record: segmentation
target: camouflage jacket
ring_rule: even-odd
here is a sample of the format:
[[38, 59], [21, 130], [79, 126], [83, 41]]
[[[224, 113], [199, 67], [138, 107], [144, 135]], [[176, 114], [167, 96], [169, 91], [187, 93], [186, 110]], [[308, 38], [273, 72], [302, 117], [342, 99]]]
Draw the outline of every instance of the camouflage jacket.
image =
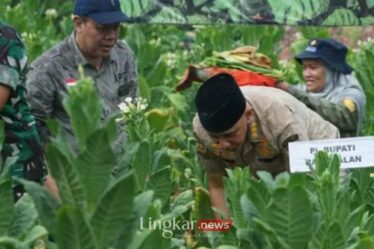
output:
[[357, 135], [358, 121], [358, 111], [353, 101], [347, 98], [341, 103], [333, 103], [328, 100], [319, 97], [313, 96], [304, 91], [291, 86], [289, 92], [295, 97], [306, 105], [311, 109], [316, 112], [326, 120], [335, 125], [340, 131], [341, 137], [352, 137]]
[[18, 33], [15, 30], [4, 23], [0, 22], [0, 84], [7, 87], [11, 90], [10, 96], [3, 107], [0, 112], [1, 119], [5, 125], [5, 139], [2, 150], [2, 159], [1, 170], [7, 160], [12, 158], [17, 160], [10, 165], [11, 175], [37, 181], [41, 180], [45, 170], [43, 153], [40, 138], [37, 132], [34, 118], [31, 113], [30, 108], [26, 100], [25, 75], [27, 64], [27, 57], [25, 53], [24, 45], [21, 40]]
[[67, 93], [67, 88], [74, 85], [79, 77], [78, 66], [82, 65], [85, 76], [91, 77], [94, 81], [98, 94], [102, 100], [103, 108], [101, 119], [105, 120], [110, 116], [119, 111], [118, 104], [122, 102], [127, 96], [135, 97], [137, 90], [137, 73], [135, 57], [132, 51], [125, 42], [118, 41], [111, 51], [110, 58], [105, 59], [101, 68], [97, 70], [85, 60], [75, 41], [74, 34], [73, 34], [46, 52], [31, 64], [27, 80], [28, 100], [31, 105], [33, 113], [36, 119], [43, 141], [46, 142], [49, 136], [45, 123], [48, 118], [52, 118], [56, 119], [63, 125], [69, 136], [71, 144], [76, 148], [76, 144], [70, 122], [67, 114], [63, 107], [62, 101], [63, 95]]

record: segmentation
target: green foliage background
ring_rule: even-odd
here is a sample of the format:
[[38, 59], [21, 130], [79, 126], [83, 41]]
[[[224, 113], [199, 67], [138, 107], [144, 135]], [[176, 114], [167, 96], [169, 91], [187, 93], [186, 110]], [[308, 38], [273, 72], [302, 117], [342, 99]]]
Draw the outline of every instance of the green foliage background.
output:
[[[195, 155], [195, 140], [192, 135], [191, 122], [194, 112], [193, 99], [197, 85], [179, 94], [173, 90], [188, 65], [200, 62], [215, 51], [222, 51], [245, 45], [252, 45], [273, 59], [275, 67], [284, 71], [286, 80], [293, 82], [301, 81], [299, 66], [291, 59], [287, 61], [279, 60], [281, 53], [287, 48], [294, 54], [301, 50], [309, 38], [336, 35], [348, 40], [351, 46], [349, 61], [354, 68], [367, 96], [368, 104], [364, 134], [374, 136], [374, 42], [361, 38], [363, 27], [333, 29], [318, 27], [289, 27], [273, 25], [188, 25], [124, 24], [121, 28], [121, 39], [125, 39], [136, 54], [139, 73], [139, 94], [148, 101], [148, 108], [144, 110], [134, 109], [127, 118], [128, 141], [119, 155], [115, 154], [111, 145], [116, 134], [115, 117], [102, 125], [98, 120], [101, 105], [88, 79], [83, 79], [77, 87], [72, 89], [64, 104], [70, 115], [80, 148], [80, 153], [73, 153], [66, 141], [64, 133], [58, 124], [50, 123], [55, 136], [52, 143], [48, 145], [47, 156], [51, 172], [56, 179], [61, 192], [59, 201], [38, 185], [18, 179], [11, 179], [6, 171], [0, 175], [0, 217], [7, 217], [0, 219], [0, 248], [58, 248], [62, 249], [89, 248], [159, 248], [236, 248], [345, 249], [374, 248], [374, 187], [370, 169], [349, 172], [343, 183], [339, 181], [338, 159], [324, 154], [317, 155], [318, 167], [311, 175], [283, 174], [274, 179], [262, 172], [260, 181], [252, 178], [247, 171], [238, 169], [230, 172], [225, 182], [227, 199], [235, 224], [229, 233], [202, 233], [198, 231], [173, 231], [172, 238], [165, 238], [160, 230], [140, 229], [140, 217], [144, 220], [166, 221], [175, 219], [179, 222], [192, 221], [212, 216], [205, 177]], [[70, 18], [73, 1], [0, 0], [0, 6], [5, 6], [1, 18], [15, 26], [22, 35], [31, 61], [73, 31]], [[14, 205], [11, 196], [12, 182], [23, 184], [28, 194]], [[276, 1], [269, 1], [270, 6], [284, 10], [285, 6]], [[291, 46], [286, 42], [291, 28], [295, 34]], [[218, 9], [226, 8], [225, 1], [213, 1]], [[356, 1], [345, 1], [354, 8], [360, 8]], [[306, 9], [305, 16], [313, 19], [313, 13]], [[323, 11], [327, 7], [321, 3], [317, 7]], [[143, 1], [143, 7], [152, 2]], [[82, 113], [91, 113], [82, 119]], [[192, 1], [198, 5], [206, 2]], [[285, 17], [275, 15], [279, 20]], [[260, 4], [264, 1], [252, 1]]]

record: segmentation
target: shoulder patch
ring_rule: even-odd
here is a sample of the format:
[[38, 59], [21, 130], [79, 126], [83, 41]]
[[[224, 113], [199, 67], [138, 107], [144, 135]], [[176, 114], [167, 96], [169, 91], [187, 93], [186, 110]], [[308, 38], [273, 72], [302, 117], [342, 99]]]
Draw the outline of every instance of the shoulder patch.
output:
[[288, 138], [283, 141], [282, 146], [283, 148], [287, 148], [289, 142], [291, 142], [299, 140], [299, 136], [296, 134], [289, 136]]
[[344, 98], [342, 102], [344, 106], [348, 108], [350, 112], [355, 112], [356, 110], [356, 105], [354, 101], [352, 99], [348, 98]]

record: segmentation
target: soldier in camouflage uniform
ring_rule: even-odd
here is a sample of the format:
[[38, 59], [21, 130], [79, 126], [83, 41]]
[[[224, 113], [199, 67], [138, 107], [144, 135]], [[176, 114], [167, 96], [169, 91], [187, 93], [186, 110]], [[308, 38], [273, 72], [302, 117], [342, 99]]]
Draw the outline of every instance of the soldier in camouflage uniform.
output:
[[[46, 141], [49, 135], [45, 122], [49, 118], [55, 118], [62, 124], [70, 136], [71, 142], [74, 148], [76, 144], [71, 125], [67, 114], [63, 107], [62, 101], [63, 95], [67, 93], [67, 88], [74, 85], [79, 77], [78, 66], [82, 65], [85, 75], [92, 78], [103, 104], [102, 120], [106, 120], [110, 116], [119, 111], [118, 105], [127, 97], [135, 97], [137, 90], [137, 73], [135, 57], [133, 52], [125, 42], [117, 40], [119, 31], [119, 23], [128, 19], [121, 11], [119, 0], [76, 0], [73, 19], [75, 28], [74, 33], [45, 53], [32, 63], [27, 83], [28, 99], [44, 142]], [[122, 135], [118, 140], [124, 140]]]
[[[31, 113], [30, 108], [26, 100], [25, 77], [27, 62], [24, 46], [17, 32], [12, 28], [6, 24], [0, 21], [0, 110], [1, 119], [5, 126], [5, 140], [1, 151], [2, 159], [0, 170], [2, 171], [7, 161], [13, 158], [17, 160], [10, 165], [11, 175], [39, 182], [41, 181], [45, 171], [43, 152], [39, 135], [38, 136], [34, 118]], [[20, 186], [14, 186], [16, 198], [20, 197], [22, 190]]]
[[258, 170], [265, 170], [275, 175], [283, 171], [289, 170], [288, 153], [288, 143], [294, 141], [325, 139], [339, 137], [339, 130], [292, 96], [278, 89], [260, 86], [252, 86], [238, 87], [233, 77], [228, 74], [218, 74], [205, 82], [199, 89], [195, 98], [197, 113], [193, 121], [193, 131], [198, 141], [197, 152], [201, 163], [208, 175], [208, 184], [212, 205], [228, 213], [224, 198], [223, 182], [222, 178], [226, 173], [225, 169], [240, 166], [248, 167], [255, 175]]
[[304, 51], [295, 57], [298, 62], [302, 64], [303, 68], [303, 75], [307, 84], [291, 85], [282, 81], [276, 86], [290, 93], [324, 118], [339, 128], [342, 137], [349, 137], [359, 135], [360, 130], [365, 113], [366, 98], [364, 93], [356, 78], [352, 72], [352, 69], [346, 62], [347, 47], [341, 43], [333, 39], [312, 39]]

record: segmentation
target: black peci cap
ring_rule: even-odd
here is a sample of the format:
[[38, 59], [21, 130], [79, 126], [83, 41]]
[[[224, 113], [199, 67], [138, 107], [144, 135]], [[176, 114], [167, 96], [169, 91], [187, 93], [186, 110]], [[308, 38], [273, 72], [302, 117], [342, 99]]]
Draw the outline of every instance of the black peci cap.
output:
[[205, 81], [201, 87], [199, 88], [195, 98], [195, 104], [200, 121], [204, 129], [209, 132], [216, 133], [224, 132], [234, 126], [244, 113], [246, 105], [246, 100], [235, 80], [230, 74], [222, 73], [214, 76]]

